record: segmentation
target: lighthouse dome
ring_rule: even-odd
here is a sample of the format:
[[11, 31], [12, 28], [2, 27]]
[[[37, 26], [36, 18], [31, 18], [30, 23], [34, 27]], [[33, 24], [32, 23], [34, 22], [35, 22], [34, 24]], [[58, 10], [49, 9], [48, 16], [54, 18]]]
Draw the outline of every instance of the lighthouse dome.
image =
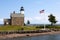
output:
[[23, 5], [20, 10], [20, 11], [24, 11]]

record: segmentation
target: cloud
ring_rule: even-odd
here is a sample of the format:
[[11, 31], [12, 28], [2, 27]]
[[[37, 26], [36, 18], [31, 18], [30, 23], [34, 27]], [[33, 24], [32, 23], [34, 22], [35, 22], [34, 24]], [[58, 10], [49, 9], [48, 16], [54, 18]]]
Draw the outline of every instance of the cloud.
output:
[[38, 16], [34, 17], [34, 20], [40, 21], [38, 20], [43, 20], [44, 19], [43, 15], [41, 18], [41, 16]]
[[3, 18], [0, 18], [0, 22], [3, 22]]
[[3, 18], [0, 18], [0, 24], [3, 24]]
[[26, 24], [27, 20], [32, 21], [34, 19], [30, 17], [25, 17], [25, 22]]
[[48, 15], [45, 15], [45, 17], [42, 13], [42, 15], [31, 17], [26, 17], [25, 19], [25, 23], [26, 23], [28, 19], [31, 23], [35, 23], [33, 24], [37, 23], [39, 24], [40, 23], [44, 23], [48, 22]]
[[54, 16], [56, 17], [57, 23], [58, 24], [60, 24], [60, 16], [58, 15]]

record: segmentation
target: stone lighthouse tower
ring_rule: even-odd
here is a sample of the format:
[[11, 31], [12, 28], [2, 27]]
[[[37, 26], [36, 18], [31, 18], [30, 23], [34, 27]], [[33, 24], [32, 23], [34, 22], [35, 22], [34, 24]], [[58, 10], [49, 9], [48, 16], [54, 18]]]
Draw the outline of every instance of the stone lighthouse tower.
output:
[[24, 8], [22, 6], [20, 9], [20, 13], [13, 12], [11, 15], [11, 25], [18, 25], [23, 26], [24, 24]]

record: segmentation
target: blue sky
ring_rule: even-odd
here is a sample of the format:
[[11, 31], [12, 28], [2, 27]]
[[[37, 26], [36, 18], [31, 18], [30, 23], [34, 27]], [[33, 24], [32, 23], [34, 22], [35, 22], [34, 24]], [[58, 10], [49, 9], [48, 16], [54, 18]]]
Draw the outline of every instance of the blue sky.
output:
[[[24, 12], [25, 18], [25, 22], [26, 24], [27, 20], [30, 20], [31, 24], [45, 24], [43, 23], [47, 24], [51, 24], [50, 23], [48, 20], [48, 15], [53, 14], [56, 18], [57, 22], [58, 20], [57, 24], [60, 24], [60, 0], [0, 0], [0, 24], [3, 24], [3, 19], [6, 18], [10, 18], [10, 13], [13, 13], [11, 12], [16, 11], [16, 13], [19, 13], [20, 11], [20, 7], [23, 6], [25, 10], [25, 14]], [[45, 10], [43, 14], [40, 14], [39, 11], [41, 10], [44, 9]]]

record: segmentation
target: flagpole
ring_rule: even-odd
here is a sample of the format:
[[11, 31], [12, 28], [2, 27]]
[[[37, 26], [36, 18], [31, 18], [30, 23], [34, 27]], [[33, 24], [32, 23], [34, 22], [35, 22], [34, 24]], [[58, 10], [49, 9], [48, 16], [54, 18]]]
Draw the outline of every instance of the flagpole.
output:
[[[42, 10], [39, 12], [44, 14], [44, 19], [42, 20], [45, 20], [45, 15], [44, 10]], [[47, 29], [45, 27], [45, 21], [43, 27], [44, 27], [43, 30]]]
[[[45, 20], [44, 23], [44, 31], [46, 29], [45, 26]], [[45, 13], [43, 13], [44, 15], [44, 21], [45, 19]]]

